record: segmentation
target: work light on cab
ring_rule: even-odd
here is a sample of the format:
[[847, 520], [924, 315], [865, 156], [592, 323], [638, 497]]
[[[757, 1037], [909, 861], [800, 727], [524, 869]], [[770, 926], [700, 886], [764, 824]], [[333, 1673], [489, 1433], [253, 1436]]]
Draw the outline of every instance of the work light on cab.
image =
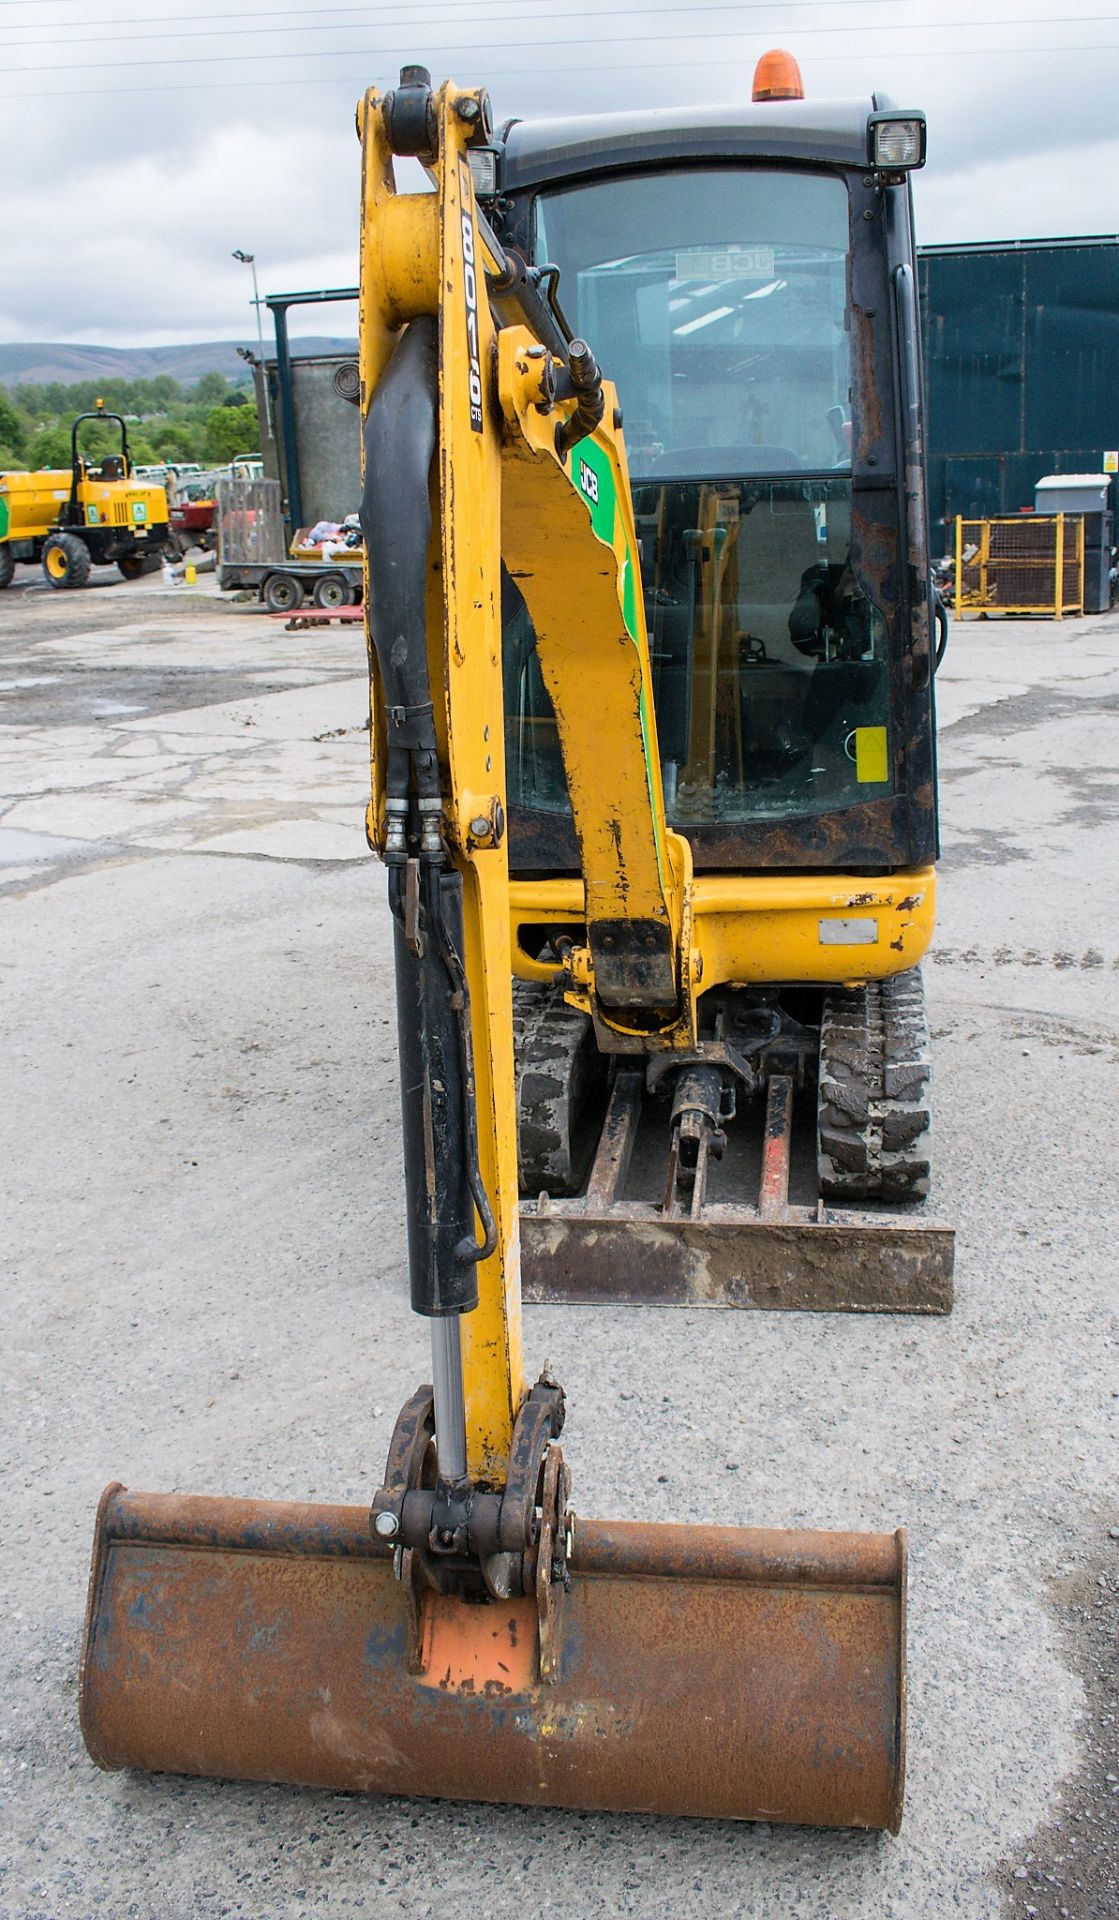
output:
[[467, 157], [476, 196], [483, 199], [493, 198], [497, 191], [498, 152], [493, 146], [479, 146], [469, 149]]
[[902, 114], [892, 111], [872, 114], [868, 119], [868, 158], [874, 167], [886, 173], [900, 172], [918, 168], [925, 164], [927, 131], [924, 114], [909, 112]]

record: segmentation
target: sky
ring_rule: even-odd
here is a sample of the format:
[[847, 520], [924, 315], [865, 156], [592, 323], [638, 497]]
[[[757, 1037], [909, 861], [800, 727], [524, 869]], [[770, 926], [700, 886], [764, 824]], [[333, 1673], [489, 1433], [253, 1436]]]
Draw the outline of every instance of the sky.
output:
[[[230, 258], [235, 247], [255, 254], [261, 293], [356, 284], [359, 169], [353, 107], [368, 85], [391, 86], [405, 60], [426, 63], [435, 79], [490, 87], [497, 122], [510, 118], [748, 99], [755, 60], [767, 47], [786, 46], [798, 57], [808, 96], [865, 96], [876, 90], [928, 114], [928, 165], [916, 184], [918, 240], [926, 244], [1119, 232], [1118, 17], [1112, 0], [1070, 0], [1071, 14], [1047, 0], [654, 0], [608, 0], [565, 10], [548, 0], [379, 0], [331, 8], [288, 0], [200, 0], [188, 9], [169, 0], [0, 0], [0, 123], [4, 136], [7, 209], [0, 277], [0, 341], [64, 341], [126, 346], [253, 336], [250, 271]], [[292, 333], [352, 333], [357, 322], [352, 304], [293, 311]]]

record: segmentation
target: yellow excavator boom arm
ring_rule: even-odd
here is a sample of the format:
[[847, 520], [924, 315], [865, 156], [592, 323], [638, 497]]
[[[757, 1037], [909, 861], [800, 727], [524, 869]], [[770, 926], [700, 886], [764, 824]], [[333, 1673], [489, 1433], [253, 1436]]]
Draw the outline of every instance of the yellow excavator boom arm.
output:
[[[445, 631], [444, 657], [431, 661], [445, 769], [445, 829], [458, 861], [491, 863], [505, 815], [504, 783], [495, 778], [504, 726], [500, 668], [501, 563], [519, 588], [532, 619], [540, 667], [554, 707], [580, 854], [587, 944], [568, 958], [571, 998], [597, 1014], [603, 1034], [639, 1032], [650, 1047], [694, 1040], [694, 989], [690, 977], [690, 848], [665, 820], [636, 536], [617, 394], [579, 342], [565, 365], [524, 321], [496, 328], [486, 289], [508, 268], [477, 212], [467, 156], [473, 125], [458, 118], [455, 103], [476, 98], [444, 87], [439, 111], [455, 145], [440, 155], [436, 194], [397, 195], [376, 96], [366, 100], [363, 214], [362, 365], [366, 403], [388, 364], [401, 323], [439, 311], [439, 493], [435, 508], [443, 554], [432, 574], [431, 626]], [[374, 653], [370, 840], [383, 851], [386, 831], [383, 697]], [[572, 385], [581, 365], [586, 370], [583, 394]]]

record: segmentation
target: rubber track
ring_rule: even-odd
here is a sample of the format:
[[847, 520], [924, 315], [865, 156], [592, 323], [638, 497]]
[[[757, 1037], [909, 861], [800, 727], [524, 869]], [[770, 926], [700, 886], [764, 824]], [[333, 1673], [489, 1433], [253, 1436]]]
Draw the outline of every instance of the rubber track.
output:
[[513, 1004], [520, 1193], [535, 1199], [543, 1190], [559, 1196], [577, 1191], [583, 1172], [587, 1145], [579, 1121], [591, 1090], [604, 1071], [594, 1046], [590, 1019], [564, 1002], [561, 990], [514, 979]]
[[821, 1026], [818, 1109], [818, 1165], [821, 1194], [826, 1198], [902, 1200], [922, 1197], [929, 1192], [931, 1131], [929, 1042], [921, 970], [916, 969], [852, 988], [830, 988], [825, 994]]

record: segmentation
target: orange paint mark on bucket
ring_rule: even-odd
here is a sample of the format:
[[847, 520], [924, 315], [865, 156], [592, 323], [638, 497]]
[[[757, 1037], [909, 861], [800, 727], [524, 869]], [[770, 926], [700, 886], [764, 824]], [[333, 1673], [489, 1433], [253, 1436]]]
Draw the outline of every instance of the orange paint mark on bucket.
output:
[[533, 1597], [476, 1605], [431, 1592], [424, 1599], [422, 1684], [487, 1697], [527, 1691], [535, 1685], [537, 1674], [537, 1607]]

